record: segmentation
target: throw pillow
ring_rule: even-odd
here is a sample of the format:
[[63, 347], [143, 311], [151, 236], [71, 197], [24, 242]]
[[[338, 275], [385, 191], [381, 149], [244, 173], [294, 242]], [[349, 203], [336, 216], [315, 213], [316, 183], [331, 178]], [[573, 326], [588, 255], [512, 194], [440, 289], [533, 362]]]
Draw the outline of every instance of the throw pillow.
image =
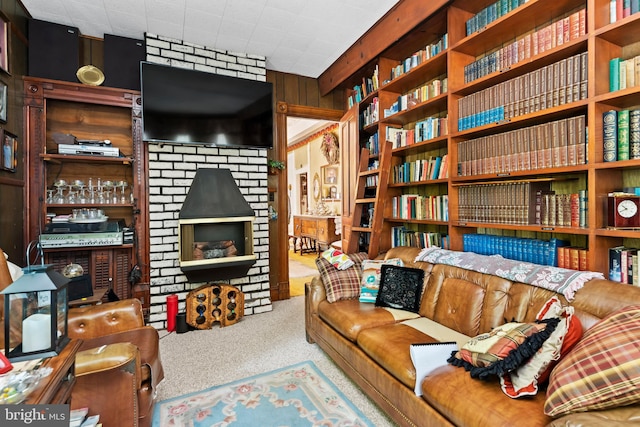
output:
[[555, 329], [548, 339], [544, 341], [542, 347], [527, 361], [514, 371], [508, 372], [500, 376], [501, 387], [504, 393], [512, 398], [516, 398], [529, 395], [535, 395], [538, 391], [538, 385], [546, 381], [551, 370], [557, 361], [580, 339], [582, 332], [582, 327], [578, 318], [573, 315], [575, 309], [570, 306], [563, 306], [558, 297], [553, 297], [542, 307], [535, 320], [542, 320], [556, 317], [559, 321]]
[[333, 248], [329, 248], [322, 252], [321, 256], [330, 262], [336, 269], [340, 270], [344, 270], [354, 265], [354, 261], [349, 258], [350, 257], [341, 251]]
[[584, 336], [567, 356], [561, 359], [550, 375], [544, 411], [549, 416], [560, 416], [575, 412], [595, 410], [627, 405], [640, 402], [640, 363], [640, 347], [637, 341], [640, 330], [640, 305], [633, 305], [619, 310], [609, 315], [585, 332]]
[[344, 299], [351, 299], [359, 297], [360, 292], [361, 272], [361, 262], [368, 258], [366, 253], [348, 254], [349, 259], [353, 262], [352, 266], [344, 270], [337, 270], [328, 260], [323, 257], [316, 258], [316, 265], [326, 292], [327, 302], [332, 303]]
[[406, 310], [416, 313], [419, 311], [421, 297], [424, 284], [424, 270], [417, 268], [411, 268], [385, 264], [381, 266], [381, 277], [380, 286], [375, 304], [377, 306]]
[[386, 264], [390, 265], [403, 266], [403, 261], [399, 258], [393, 258], [385, 260], [364, 260], [362, 264], [361, 293], [360, 291], [360, 302], [371, 303], [375, 303], [379, 289], [381, 274], [381, 266]]
[[478, 335], [467, 342], [460, 351], [454, 353], [448, 360], [450, 364], [464, 368], [469, 371], [472, 378], [487, 379], [493, 375], [501, 376], [505, 373], [516, 369], [533, 356], [554, 331], [559, 321], [556, 317], [531, 323], [524, 323], [510, 322], [495, 328], [491, 332]]

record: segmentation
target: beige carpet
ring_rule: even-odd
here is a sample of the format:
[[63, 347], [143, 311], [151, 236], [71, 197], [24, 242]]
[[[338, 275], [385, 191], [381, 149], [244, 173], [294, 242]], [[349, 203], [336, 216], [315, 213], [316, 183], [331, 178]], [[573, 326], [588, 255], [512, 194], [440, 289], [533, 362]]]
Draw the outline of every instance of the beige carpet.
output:
[[378, 427], [390, 427], [395, 425], [386, 416], [325, 354], [317, 345], [306, 343], [304, 324], [304, 297], [295, 297], [287, 300], [273, 302], [273, 311], [244, 317], [236, 324], [222, 328], [215, 327], [210, 330], [197, 330], [181, 334], [161, 332], [160, 351], [166, 378], [158, 387], [158, 400], [163, 400], [281, 368], [308, 360], [313, 361], [347, 398], [357, 407]]

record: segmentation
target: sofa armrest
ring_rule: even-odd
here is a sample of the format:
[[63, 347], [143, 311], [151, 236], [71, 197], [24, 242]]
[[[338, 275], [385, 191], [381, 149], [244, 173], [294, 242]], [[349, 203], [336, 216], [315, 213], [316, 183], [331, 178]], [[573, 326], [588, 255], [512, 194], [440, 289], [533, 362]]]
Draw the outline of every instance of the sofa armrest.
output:
[[640, 405], [632, 405], [630, 406], [618, 407], [609, 409], [576, 413], [569, 414], [553, 420], [546, 427], [591, 426], [626, 427], [637, 426], [640, 415]]
[[105, 425], [114, 426], [138, 426], [138, 391], [140, 387], [139, 354], [137, 347], [129, 343], [118, 343], [81, 351], [77, 353], [75, 362], [76, 382], [72, 390], [71, 403], [71, 409], [75, 409], [85, 407], [89, 408], [89, 415], [99, 414], [101, 422]]
[[87, 340], [93, 338], [124, 331], [139, 327], [144, 326], [144, 320], [140, 301], [136, 299], [129, 299], [118, 301], [105, 303], [93, 306], [80, 307], [69, 309], [68, 322], [68, 334], [70, 338]]
[[164, 377], [163, 367], [160, 358], [159, 339], [159, 335], [156, 329], [150, 326], [144, 326], [132, 329], [99, 337], [84, 339], [82, 344], [80, 350], [84, 350], [111, 344], [122, 343], [130, 343], [138, 348], [140, 361], [142, 371], [140, 375], [141, 382], [149, 382], [150, 387], [154, 389], [157, 385]]
[[324, 286], [321, 280], [320, 276], [314, 276], [311, 281], [305, 284], [305, 325], [307, 340], [310, 344], [314, 342], [310, 332], [314, 327], [314, 319], [317, 318], [319, 304], [326, 299], [326, 294]]

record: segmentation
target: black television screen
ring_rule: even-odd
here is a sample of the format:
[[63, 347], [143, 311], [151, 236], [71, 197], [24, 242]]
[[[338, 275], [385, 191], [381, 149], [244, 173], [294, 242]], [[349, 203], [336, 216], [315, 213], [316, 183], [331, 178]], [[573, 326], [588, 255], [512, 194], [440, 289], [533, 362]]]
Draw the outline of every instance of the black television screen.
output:
[[237, 146], [261, 148], [273, 148], [273, 89], [271, 83], [233, 77], [145, 62], [141, 62], [141, 85], [143, 140], [156, 142], [218, 146]]

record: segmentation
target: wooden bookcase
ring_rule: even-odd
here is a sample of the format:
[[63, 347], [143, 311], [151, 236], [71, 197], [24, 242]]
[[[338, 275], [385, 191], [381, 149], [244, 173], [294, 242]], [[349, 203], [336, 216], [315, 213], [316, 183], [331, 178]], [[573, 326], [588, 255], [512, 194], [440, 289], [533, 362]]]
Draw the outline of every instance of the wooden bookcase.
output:
[[[49, 215], [71, 214], [74, 209], [102, 209], [109, 220], [121, 220], [128, 227], [133, 228], [135, 235], [133, 242], [111, 245], [89, 246], [83, 244], [44, 248], [45, 263], [53, 264], [59, 272], [70, 263], [78, 263], [91, 277], [94, 289], [113, 289], [120, 299], [131, 297], [134, 293], [128, 274], [136, 263], [140, 268], [142, 283], [149, 283], [149, 262], [147, 182], [147, 156], [142, 143], [140, 93], [131, 90], [92, 86], [53, 80], [24, 77], [25, 141], [27, 167], [29, 171], [27, 191], [27, 241], [36, 241], [44, 231]], [[98, 181], [127, 181], [125, 197], [118, 191], [118, 198], [107, 203], [78, 199], [73, 203], [51, 203], [48, 192], [55, 192], [55, 182], [62, 179], [70, 184], [79, 179], [86, 185], [91, 177], [94, 187]], [[79, 140], [110, 140], [113, 147], [119, 149], [120, 157], [94, 155], [60, 154], [58, 144], [59, 134], [71, 134]]]
[[[389, 127], [412, 128], [416, 121], [432, 116], [448, 118], [447, 131], [426, 141], [392, 150], [391, 167], [433, 156], [448, 156], [448, 178], [400, 183], [389, 182], [385, 206], [385, 222], [419, 231], [438, 232], [447, 236], [451, 249], [462, 250], [464, 234], [475, 233], [541, 239], [557, 238], [588, 249], [588, 269], [608, 274], [608, 248], [621, 245], [640, 247], [640, 230], [607, 229], [606, 195], [610, 192], [640, 186], [640, 160], [603, 162], [602, 113], [612, 109], [640, 109], [640, 85], [609, 93], [609, 60], [616, 57], [629, 58], [640, 54], [640, 12], [610, 23], [610, 0], [528, 0], [501, 14], [497, 13], [468, 34], [467, 28], [471, 19], [496, 2], [457, 0], [449, 3], [349, 79], [346, 90], [362, 82], [377, 68], [380, 86], [346, 114], [342, 134], [343, 155], [355, 156], [374, 132], [382, 142]], [[581, 226], [460, 221], [459, 190], [464, 187], [548, 178], [552, 190], [560, 194], [582, 193], [587, 195], [587, 218]], [[392, 198], [399, 193], [429, 196], [447, 195], [448, 200], [448, 220], [400, 219], [391, 214]], [[384, 113], [400, 96], [434, 79], [446, 77], [447, 92], [386, 117]], [[419, 50], [441, 38], [445, 33], [448, 39], [446, 49], [391, 80], [391, 69]], [[379, 104], [379, 121], [353, 130], [354, 116], [364, 111], [375, 97]], [[512, 151], [507, 170], [494, 168], [492, 159], [508, 156], [501, 150]], [[480, 114], [480, 102], [490, 109], [494, 100], [499, 107], [490, 117]], [[346, 173], [344, 195], [354, 182], [352, 165]], [[545, 94], [543, 82], [557, 79], [556, 90]], [[458, 122], [470, 111], [476, 113], [475, 122]], [[559, 147], [551, 147], [548, 142], [557, 130]], [[464, 168], [469, 156], [476, 162], [468, 171]], [[550, 163], [538, 156], [539, 151], [552, 159]], [[372, 236], [388, 243], [388, 237]], [[578, 144], [582, 131], [585, 145]], [[380, 252], [389, 248], [381, 245]]]

